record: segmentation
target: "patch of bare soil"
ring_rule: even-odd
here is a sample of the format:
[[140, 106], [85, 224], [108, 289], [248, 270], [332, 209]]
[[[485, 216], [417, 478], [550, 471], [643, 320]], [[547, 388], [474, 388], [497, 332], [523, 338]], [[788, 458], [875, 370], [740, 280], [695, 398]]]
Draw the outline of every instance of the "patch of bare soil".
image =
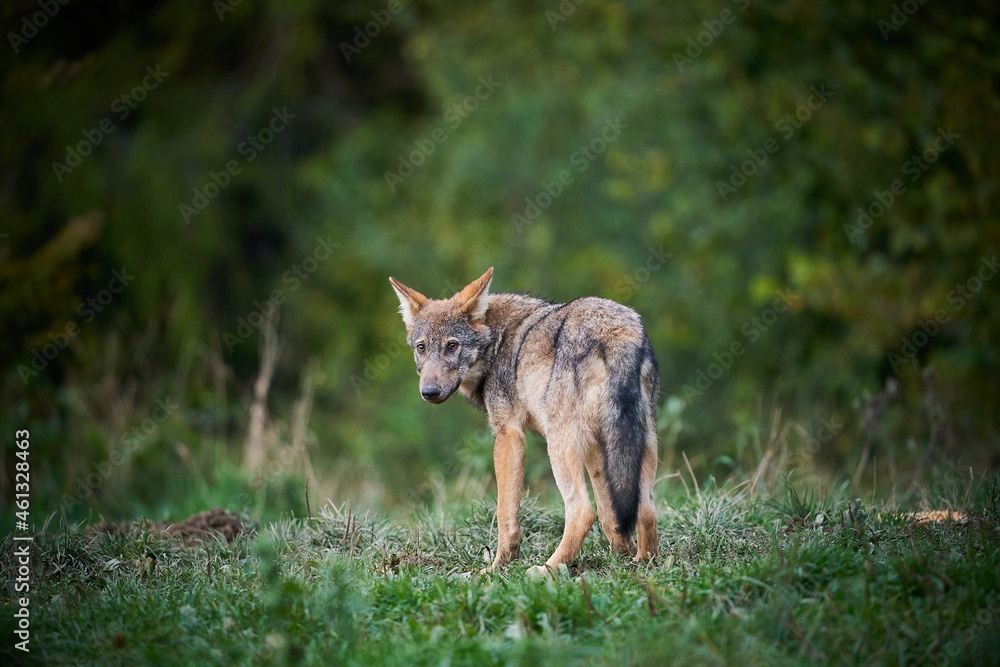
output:
[[252, 527], [245, 527], [237, 514], [220, 508], [214, 508], [209, 511], [198, 513], [179, 523], [173, 523], [168, 521], [150, 522], [119, 523], [115, 524], [103, 521], [97, 523], [89, 527], [87, 534], [136, 537], [143, 532], [158, 532], [164, 535], [178, 539], [185, 547], [195, 547], [208, 540], [221, 536], [230, 544], [241, 532], [252, 532]]

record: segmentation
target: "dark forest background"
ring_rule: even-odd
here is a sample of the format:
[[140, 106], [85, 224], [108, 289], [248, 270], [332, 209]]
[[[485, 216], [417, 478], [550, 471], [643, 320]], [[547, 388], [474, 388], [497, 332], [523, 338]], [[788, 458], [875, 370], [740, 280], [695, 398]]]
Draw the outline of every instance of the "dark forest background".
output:
[[[0, 422], [4, 451], [0, 491], [12, 498], [14, 431], [30, 428], [33, 510], [79, 518], [179, 515], [217, 505], [261, 515], [304, 510], [304, 477], [314, 507], [325, 497], [396, 512], [491, 491], [491, 440], [484, 417], [457, 397], [440, 407], [422, 403], [389, 275], [435, 298], [449, 295], [495, 265], [494, 291], [522, 290], [562, 302], [586, 294], [616, 299], [642, 314], [661, 365], [661, 476], [683, 467], [683, 453], [699, 478], [740, 479], [773, 465], [817, 484], [890, 485], [905, 493], [943, 464], [995, 470], [1000, 460], [1000, 278], [1000, 190], [1000, 8], [993, 2], [548, 2], [103, 2], [14, 1], [0, 9], [6, 38], [0, 64], [0, 345], [4, 360]], [[530, 492], [554, 497], [542, 442], [533, 439], [527, 462]]]

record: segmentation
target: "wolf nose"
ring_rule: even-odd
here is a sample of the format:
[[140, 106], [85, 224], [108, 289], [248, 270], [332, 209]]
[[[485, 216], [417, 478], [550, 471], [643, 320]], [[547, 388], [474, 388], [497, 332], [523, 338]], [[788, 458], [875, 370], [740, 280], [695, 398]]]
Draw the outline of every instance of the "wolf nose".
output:
[[421, 393], [422, 397], [426, 400], [431, 401], [435, 400], [441, 396], [441, 389], [437, 386], [433, 385], [421, 389]]

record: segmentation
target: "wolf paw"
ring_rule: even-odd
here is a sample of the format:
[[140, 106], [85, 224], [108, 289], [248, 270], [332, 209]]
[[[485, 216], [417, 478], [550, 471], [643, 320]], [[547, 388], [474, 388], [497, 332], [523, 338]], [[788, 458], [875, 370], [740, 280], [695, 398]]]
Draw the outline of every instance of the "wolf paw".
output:
[[510, 557], [506, 557], [506, 558], [498, 556], [490, 565], [481, 569], [480, 574], [482, 575], [499, 572], [505, 568], [509, 563], [511, 559]]
[[482, 575], [500, 572], [506, 568], [510, 561], [510, 558], [500, 558], [498, 557], [488, 566], [481, 569], [480, 574]]
[[506, 561], [502, 562], [496, 559], [493, 563], [488, 566], [481, 569], [479, 573], [482, 575], [497, 573], [503, 570], [507, 564]]
[[568, 567], [565, 563], [560, 563], [554, 566], [547, 563], [541, 565], [532, 567], [525, 572], [528, 579], [537, 580], [542, 579], [547, 576], [551, 576], [553, 580], [563, 579], [567, 579], [571, 576]]

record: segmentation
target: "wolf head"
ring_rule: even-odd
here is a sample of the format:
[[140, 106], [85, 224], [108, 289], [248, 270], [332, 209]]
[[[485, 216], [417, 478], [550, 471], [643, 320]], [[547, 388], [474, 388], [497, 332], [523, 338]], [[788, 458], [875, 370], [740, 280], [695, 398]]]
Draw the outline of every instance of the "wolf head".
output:
[[467, 380], [477, 378], [483, 371], [486, 350], [493, 341], [492, 332], [485, 324], [485, 316], [489, 303], [489, 287], [493, 272], [492, 266], [480, 277], [446, 300], [430, 299], [390, 277], [390, 281], [400, 301], [400, 309], [407, 333], [407, 341], [413, 350], [419, 381], [419, 390], [423, 399], [435, 404], [442, 403]]

